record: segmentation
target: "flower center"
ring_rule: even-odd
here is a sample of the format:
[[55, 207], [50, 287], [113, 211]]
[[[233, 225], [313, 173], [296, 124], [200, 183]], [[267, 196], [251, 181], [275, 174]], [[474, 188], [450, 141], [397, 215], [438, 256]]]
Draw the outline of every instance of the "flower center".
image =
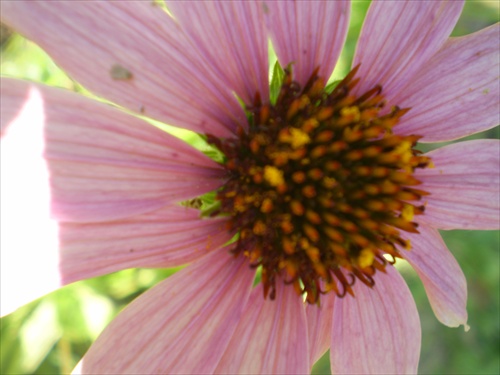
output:
[[249, 111], [249, 130], [240, 130], [237, 139], [221, 140], [209, 135], [207, 141], [220, 149], [225, 156], [225, 166], [229, 175], [228, 181], [217, 193], [221, 213], [229, 216], [228, 229], [239, 234], [232, 252], [237, 256], [248, 257], [251, 267], [260, 267], [264, 296], [273, 299], [277, 281], [293, 285], [299, 295], [305, 294], [308, 303], [319, 303], [320, 294], [332, 291], [341, 297], [348, 293], [353, 295], [352, 286], [356, 279], [372, 287], [376, 271], [384, 272], [389, 259], [392, 264], [399, 255], [397, 245], [409, 250], [410, 244], [401, 231], [418, 233], [413, 217], [423, 213], [425, 207], [418, 202], [427, 192], [414, 188], [421, 183], [413, 175], [414, 169], [430, 166], [432, 161], [413, 148], [420, 137], [396, 135], [392, 132], [399, 120], [409, 109], [392, 108], [384, 112], [384, 98], [379, 85], [359, 96], [352, 95], [351, 91], [358, 81], [355, 68], [333, 91], [325, 89], [325, 81], [314, 73], [303, 89], [292, 78], [287, 70], [275, 105], [261, 102], [258, 95]]

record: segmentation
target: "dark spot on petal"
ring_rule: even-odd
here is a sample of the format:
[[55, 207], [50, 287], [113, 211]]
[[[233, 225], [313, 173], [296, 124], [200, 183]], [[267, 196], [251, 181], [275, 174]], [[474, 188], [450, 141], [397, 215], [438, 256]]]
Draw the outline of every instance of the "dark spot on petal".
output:
[[127, 69], [121, 65], [119, 64], [115, 64], [111, 67], [110, 71], [110, 75], [113, 80], [130, 80], [133, 78], [133, 74]]

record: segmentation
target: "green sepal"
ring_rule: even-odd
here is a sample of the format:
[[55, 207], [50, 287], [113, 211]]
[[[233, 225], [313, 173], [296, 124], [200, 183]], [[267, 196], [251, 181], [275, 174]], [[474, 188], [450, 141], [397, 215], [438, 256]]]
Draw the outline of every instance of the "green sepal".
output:
[[328, 95], [331, 94], [341, 81], [342, 80], [336, 80], [326, 85], [325, 90], [325, 91]]
[[278, 61], [277, 60], [273, 68], [273, 72], [271, 81], [270, 86], [270, 101], [273, 106], [276, 102], [280, 92], [281, 88], [285, 75], [285, 73], [283, 69], [280, 65]]
[[214, 202], [205, 206], [201, 208], [201, 217], [212, 217], [212, 214], [220, 210], [221, 204], [221, 202], [219, 201], [214, 201]]

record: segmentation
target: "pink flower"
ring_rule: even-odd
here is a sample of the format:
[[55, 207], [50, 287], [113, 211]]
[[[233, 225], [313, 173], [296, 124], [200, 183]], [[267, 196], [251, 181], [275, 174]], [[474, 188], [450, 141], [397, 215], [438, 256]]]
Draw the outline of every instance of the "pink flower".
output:
[[[420, 348], [420, 324], [414, 301], [399, 273], [380, 256], [385, 253], [405, 258], [420, 275], [437, 318], [448, 326], [466, 325], [466, 282], [461, 270], [436, 229], [496, 229], [499, 225], [499, 142], [479, 139], [446, 146], [422, 156], [412, 149], [418, 135], [421, 142], [449, 141], [493, 127], [499, 123], [498, 24], [466, 37], [447, 39], [462, 10], [462, 1], [404, 2], [373, 2], [366, 18], [354, 60], [357, 84], [347, 80], [321, 104], [307, 102], [310, 98], [317, 99], [338, 58], [347, 33], [349, 2], [189, 2], [168, 4], [171, 16], [153, 2], [15, 2], [1, 3], [1, 20], [44, 48], [67, 73], [89, 90], [121, 107], [117, 108], [68, 91], [6, 78], [2, 78], [2, 162], [2, 220], [2, 259], [22, 262], [24, 268], [9, 276], [33, 282], [53, 278], [32, 293], [42, 293], [55, 286], [128, 268], [188, 266], [136, 299], [110, 324], [87, 353], [81, 366], [84, 373], [305, 373], [330, 346], [332, 373], [416, 373]], [[129, 112], [209, 135], [209, 140], [226, 151], [227, 163], [222, 165]], [[293, 78], [274, 107], [269, 107], [267, 39], [269, 35], [282, 67], [292, 63]], [[221, 216], [200, 219], [200, 212], [177, 203], [220, 188]], [[236, 97], [241, 98], [260, 127], [288, 121], [269, 146], [267, 126], [254, 131]], [[338, 145], [342, 163], [331, 164], [326, 147], [311, 148], [321, 139]], [[318, 288], [333, 289], [316, 304], [305, 304], [295, 290], [303, 287], [310, 303], [319, 300]], [[252, 287], [255, 274], [250, 262], [261, 264], [265, 299], [260, 286]], [[379, 162], [365, 166], [348, 163], [370, 155]], [[359, 195], [354, 200], [319, 193], [325, 186], [328, 192]], [[303, 177], [322, 183], [299, 188]], [[288, 160], [307, 169], [287, 171]], [[334, 255], [316, 244], [332, 244]], [[313, 112], [307, 126], [301, 111]], [[353, 172], [376, 180], [352, 179]], [[225, 244], [240, 230], [238, 243]], [[344, 122], [347, 130], [329, 131]], [[372, 88], [371, 96], [353, 102]], [[336, 224], [327, 208], [341, 219]], [[363, 121], [382, 128], [360, 126]], [[268, 164], [258, 167], [261, 155]], [[374, 225], [373, 232], [358, 228]], [[330, 168], [339, 174], [323, 175]], [[391, 174], [377, 177], [375, 170]], [[285, 278], [296, 287], [284, 286]], [[52, 219], [47, 219], [50, 200]], [[243, 169], [248, 175], [234, 175]]]

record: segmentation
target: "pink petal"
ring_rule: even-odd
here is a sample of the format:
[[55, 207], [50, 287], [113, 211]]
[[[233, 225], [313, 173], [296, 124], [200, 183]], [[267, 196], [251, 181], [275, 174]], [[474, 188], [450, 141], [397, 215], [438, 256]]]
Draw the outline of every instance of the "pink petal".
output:
[[58, 267], [59, 261], [59, 235], [57, 222], [50, 220], [50, 191], [48, 183], [49, 172], [46, 160], [42, 156], [44, 144], [43, 139], [43, 97], [37, 89], [26, 90], [24, 99], [14, 102], [2, 94], [0, 119], [2, 124], [1, 152], [0, 205], [0, 242], [1, 252], [0, 273], [1, 315], [7, 314], [27, 303], [58, 288], [61, 284]]
[[355, 283], [354, 288], [355, 297], [347, 296], [341, 299], [337, 299], [333, 315], [333, 323], [331, 347], [330, 353], [332, 374], [404, 374], [417, 372], [421, 340], [420, 322], [414, 300], [404, 280], [393, 267], [386, 267], [386, 274], [379, 272], [375, 275], [375, 285], [372, 289], [360, 282]]
[[256, 2], [237, 1], [223, 2], [204, 1], [200, 2], [186, 2], [170, 1], [167, 6], [189, 37], [195, 49], [199, 51], [207, 64], [213, 67], [217, 74], [223, 77], [223, 81], [247, 104], [253, 104], [256, 92], [260, 92], [261, 97], [264, 101], [268, 100], [269, 91], [268, 74], [267, 37], [265, 32], [261, 6]]
[[225, 220], [217, 219], [200, 219], [200, 211], [176, 206], [168, 206], [159, 210], [134, 217], [111, 222], [82, 224], [78, 223], [62, 223], [60, 228], [61, 254], [61, 267], [64, 283], [92, 277], [130, 268], [145, 267], [174, 267], [193, 261], [218, 248], [231, 239], [232, 235], [224, 227]]
[[168, 374], [180, 373], [185, 374], [207, 374], [213, 372], [233, 333], [248, 299], [254, 275], [250, 270], [243, 257], [235, 259], [224, 249], [210, 254], [165, 280], [135, 300], [108, 326], [92, 346], [83, 359], [82, 372], [92, 374], [153, 374], [157, 373]]
[[418, 220], [440, 229], [498, 229], [500, 225], [500, 177], [499, 173], [500, 157], [500, 142], [496, 140], [477, 140], [452, 144], [428, 153], [435, 164], [435, 168], [416, 171], [416, 177], [424, 183], [420, 187], [431, 194], [424, 198], [426, 209], [424, 215], [420, 216]]
[[308, 344], [305, 309], [301, 298], [297, 295], [292, 287], [279, 285], [276, 291], [276, 299], [272, 301], [268, 299], [264, 300], [261, 287], [254, 288], [251, 295], [243, 316], [219, 364], [215, 370], [216, 374], [305, 374], [310, 372]]
[[335, 295], [334, 293], [328, 293], [328, 294], [321, 296], [321, 306], [307, 304], [306, 309], [306, 317], [308, 325], [308, 333], [310, 349], [310, 362], [311, 366], [327, 351], [330, 346], [332, 323], [332, 317], [334, 305]]
[[463, 7], [463, 1], [450, 0], [420, 1], [375, 1], [371, 4], [363, 26], [354, 59], [353, 66], [361, 64], [357, 75], [361, 80], [356, 88], [357, 92], [361, 93], [378, 85], [382, 86], [384, 95], [390, 98], [412, 80], [419, 69], [431, 58], [447, 39], [456, 23]]
[[292, 62], [294, 77], [302, 86], [306, 83], [315, 69], [319, 67], [319, 75], [327, 80], [331, 74], [344, 44], [347, 33], [350, 11], [350, 3], [346, 0], [339, 1], [314, 1], [301, 2], [271, 1], [264, 4], [264, 12], [273, 45], [281, 65], [285, 67]]
[[[44, 109], [44, 120], [43, 129], [45, 140], [45, 155], [49, 162], [53, 211], [58, 219], [66, 221], [101, 221], [114, 220], [139, 214], [161, 208], [170, 202], [185, 199], [205, 193], [218, 187], [222, 183], [223, 170], [214, 162], [180, 140], [134, 117], [117, 110], [112, 107], [67, 91], [34, 85], [42, 94]], [[2, 79], [2, 112], [8, 113], [10, 106], [17, 107], [23, 102], [30, 85], [20, 81]], [[27, 127], [24, 134], [26, 138], [33, 137]], [[22, 142], [16, 146], [24, 147]]]
[[75, 6], [72, 2], [16, 1], [2, 3], [2, 21], [39, 45], [72, 77], [92, 92], [127, 108], [164, 122], [194, 130], [224, 136], [232, 135], [239, 123], [246, 124], [244, 112], [226, 84], [219, 79], [189, 42], [173, 19], [159, 6], [150, 1], [123, 2], [119, 1], [84, 1]]
[[408, 233], [406, 236], [411, 242], [413, 248], [409, 251], [401, 249], [401, 253], [404, 258], [408, 260], [420, 277], [424, 285], [432, 308], [436, 316], [443, 324], [453, 327], [457, 327], [463, 324], [468, 330], [466, 305], [467, 301], [467, 287], [465, 277], [458, 263], [448, 249], [437, 230], [422, 224], [418, 227], [420, 234], [412, 234]]
[[403, 117], [397, 128], [398, 133], [407, 133], [423, 135], [421, 141], [426, 142], [446, 141], [462, 137], [494, 127], [500, 123], [500, 86], [498, 78], [500, 41], [498, 37], [500, 29], [498, 24], [464, 37], [450, 39], [432, 59], [420, 69], [416, 76], [397, 96], [394, 103], [404, 108], [411, 107], [411, 111]]

